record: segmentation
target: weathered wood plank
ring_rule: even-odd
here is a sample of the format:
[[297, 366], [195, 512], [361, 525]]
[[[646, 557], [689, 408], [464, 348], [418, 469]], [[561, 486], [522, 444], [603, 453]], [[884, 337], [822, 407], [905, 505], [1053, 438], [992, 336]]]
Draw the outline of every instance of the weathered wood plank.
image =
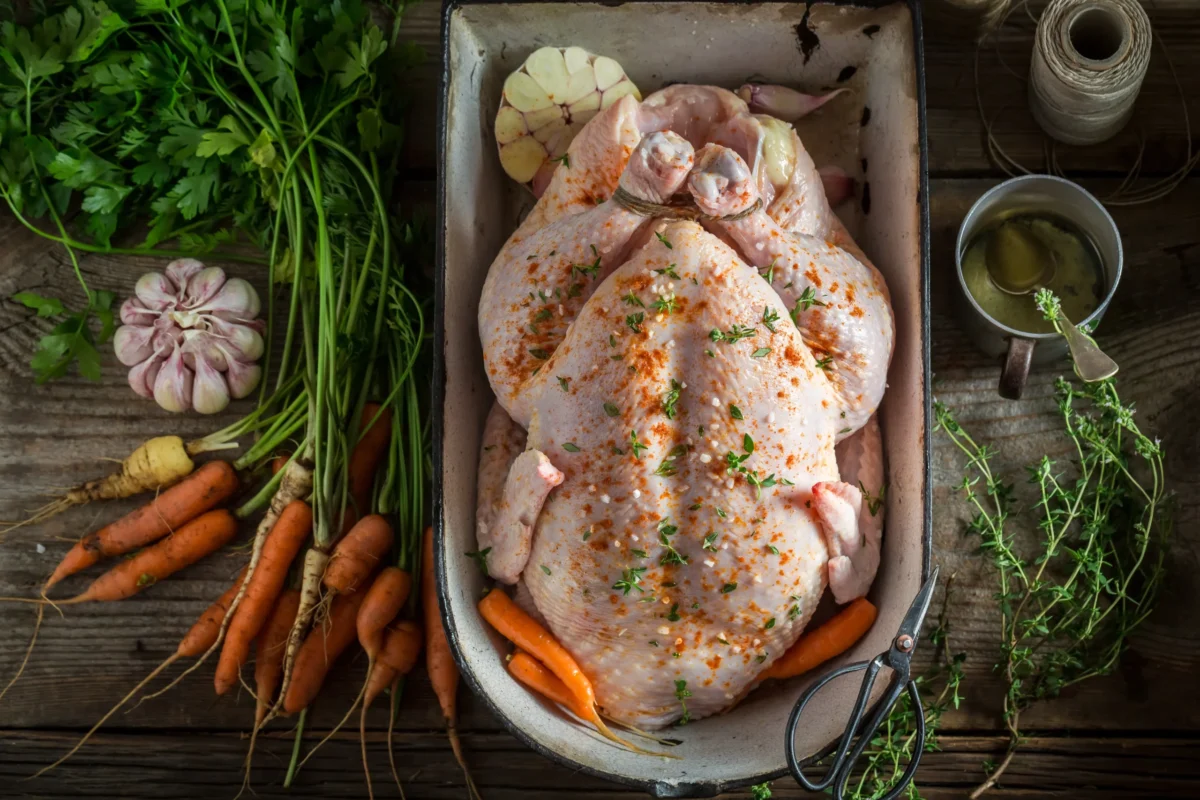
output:
[[[994, 165], [989, 162], [976, 107], [973, 55], [964, 32], [934, 29], [927, 33], [926, 72], [930, 170], [934, 176], [970, 176], [994, 172]], [[1139, 99], [1134, 122], [1111, 142], [1089, 148], [1059, 148], [1059, 159], [1065, 169], [1090, 173], [1123, 174], [1133, 163], [1139, 148], [1139, 135], [1146, 139], [1143, 173], [1150, 175], [1170, 173], [1182, 162], [1187, 141], [1180, 96], [1161, 47], [1156, 47]], [[998, 115], [997, 137], [1008, 154], [1035, 171], [1044, 168], [1046, 139], [1029, 114], [1023, 81], [1005, 71], [1000, 59], [1019, 75], [1026, 76], [1032, 44], [1031, 23], [1019, 24], [1020, 13], [996, 40], [998, 56], [989, 43], [980, 65], [985, 79], [985, 107], [990, 115]], [[408, 128], [408, 163], [423, 174], [432, 170], [437, 163], [436, 114], [440, 65], [440, 5], [429, 1], [407, 9], [402, 30], [425, 50], [428, 59], [407, 81], [415, 99], [413, 122]], [[1200, 95], [1200, 48], [1193, 46], [1200, 34], [1200, 19], [1193, 0], [1166, 0], [1147, 7], [1187, 96], [1194, 102]], [[1200, 129], [1193, 127], [1193, 151], [1200, 146]]]
[[[236, 737], [182, 732], [151, 734], [104, 734], [56, 771], [28, 783], [19, 782], [70, 746], [72, 737], [59, 733], [0, 732], [0, 776], [8, 797], [41, 800], [94, 797], [109, 800], [165, 800], [233, 796], [240, 790], [245, 741]], [[1155, 800], [1196, 797], [1200, 790], [1200, 739], [1144, 739], [1050, 738], [1034, 737], [1010, 769], [1004, 785], [988, 796], [1001, 800], [1085, 796], [1091, 800]], [[593, 800], [625, 800], [646, 795], [553, 764], [504, 736], [483, 734], [466, 736], [464, 742], [474, 777], [483, 795], [491, 800], [554, 800], [568, 795]], [[270, 737], [258, 743], [253, 788], [259, 798], [361, 798], [365, 789], [356, 735], [338, 735], [314, 755], [288, 791], [281, 786], [291, 748], [291, 736]], [[398, 734], [395, 744], [397, 767], [408, 796], [417, 800], [439, 800], [466, 796], [460, 773], [448, 748], [436, 733]], [[917, 777], [925, 800], [958, 800], [978, 781], [982, 762], [1003, 744], [995, 737], [955, 736], [942, 739], [943, 750], [926, 754]], [[377, 797], [395, 797], [397, 792], [388, 771], [384, 735], [368, 734], [368, 756]], [[812, 797], [787, 777], [771, 782], [775, 798]], [[746, 790], [721, 796], [727, 800], [750, 797]]]
[[[1200, 224], [1200, 180], [1183, 188], [1166, 215], [1157, 207], [1119, 209], [1115, 216], [1125, 234], [1128, 276], [1099, 337], [1124, 367], [1122, 387], [1166, 440], [1169, 477], [1180, 495], [1178, 541], [1163, 605], [1139, 635], [1120, 675], [1091, 682], [1028, 716], [1032, 728], [1200, 730], [1200, 688], [1191, 677], [1200, 661], [1200, 644], [1189, 634], [1200, 625], [1200, 591], [1193, 581], [1200, 514], [1200, 455], [1193, 432], [1200, 426], [1200, 408], [1189, 401], [1200, 376], [1200, 354], [1192, 344], [1200, 331]], [[221, 554], [122, 604], [72, 609], [65, 619], [49, 616], [25, 677], [2, 702], [0, 723], [16, 727], [78, 727], [88, 725], [166, 655], [240, 562]], [[5, 374], [0, 390], [0, 488], [0, 518], [11, 518], [30, 503], [30, 493], [90, 477], [105, 468], [98, 459], [178, 424], [192, 436], [216, 427], [209, 421], [163, 415], [150, 403], [137, 401], [124, 384], [124, 373], [109, 355], [99, 386], [76, 380], [35, 388], [23, 368], [39, 323], [12, 302], [0, 303], [0, 362]], [[1011, 471], [1043, 454], [1064, 454], [1050, 395], [1056, 367], [1035, 372], [1026, 402], [1010, 404], [994, 394], [996, 368], [964, 342], [952, 317], [957, 293], [952, 270], [953, 235], [963, 212], [991, 181], [938, 180], [933, 186], [935, 390], [980, 437], [999, 443], [1003, 467]], [[953, 490], [963, 462], [936, 438], [937, 559], [959, 575], [951, 624], [956, 649], [970, 652], [965, 708], [946, 721], [954, 729], [995, 728], [1000, 695], [990, 668], [996, 657], [993, 588], [972, 543], [959, 535], [965, 510]], [[31, 594], [72, 539], [133, 504], [73, 510], [36, 530], [13, 534], [0, 561], [0, 595]], [[212, 702], [207, 668], [187, 685], [123, 718], [121, 724], [140, 728], [175, 727], [231, 731], [243, 729], [250, 710], [249, 697]], [[68, 271], [54, 253], [10, 230], [0, 236], [19, 256], [0, 269], [0, 294], [40, 285], [48, 291], [74, 291]], [[32, 621], [29, 608], [0, 605], [0, 679], [16, 670]], [[151, 262], [89, 257], [83, 263], [98, 285], [123, 292]], [[346, 668], [317, 711], [317, 724], [329, 724], [352, 699], [361, 678], [361, 664]], [[423, 677], [411, 687], [416, 700], [400, 725], [407, 730], [432, 729], [439, 723]], [[496, 723], [473, 701], [465, 701], [465, 728], [496, 731]], [[79, 579], [64, 588], [77, 591], [87, 579]]]

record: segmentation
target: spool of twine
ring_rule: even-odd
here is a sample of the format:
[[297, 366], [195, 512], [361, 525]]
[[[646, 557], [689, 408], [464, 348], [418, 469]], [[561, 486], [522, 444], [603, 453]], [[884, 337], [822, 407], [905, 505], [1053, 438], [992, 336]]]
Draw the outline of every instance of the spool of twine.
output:
[[1152, 40], [1151, 24], [1146, 12], [1137, 0], [1053, 0], [1042, 13], [1037, 26], [1030, 71], [1028, 98], [1033, 117], [1047, 134], [1064, 144], [1087, 145], [1102, 142], [1118, 133], [1129, 119], [1149, 65]]

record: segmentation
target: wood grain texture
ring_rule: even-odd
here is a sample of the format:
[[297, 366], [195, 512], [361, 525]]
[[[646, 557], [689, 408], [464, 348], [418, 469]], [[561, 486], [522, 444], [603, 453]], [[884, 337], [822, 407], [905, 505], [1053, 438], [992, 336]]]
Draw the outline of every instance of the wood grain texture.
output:
[[[1160, 204], [1114, 211], [1126, 249], [1126, 279], [1099, 333], [1100, 343], [1122, 364], [1122, 395], [1137, 402], [1141, 422], [1165, 439], [1169, 483], [1178, 494], [1178, 533], [1163, 602], [1138, 635], [1117, 674], [1087, 683], [1025, 716], [1032, 737], [993, 798], [1179, 798], [1200, 796], [1200, 639], [1200, 564], [1200, 405], [1194, 399], [1200, 376], [1200, 177]], [[220, 553], [127, 601], [49, 615], [25, 676], [0, 703], [0, 796], [27, 798], [158, 798], [233, 797], [240, 785], [240, 763], [254, 702], [247, 696], [212, 697], [209, 667], [171, 693], [118, 718], [92, 745], [53, 775], [28, 784], [15, 782], [50, 761], [172, 650], [199, 613], [223, 590], [245, 556]], [[1051, 396], [1061, 366], [1035, 370], [1024, 402], [1005, 402], [994, 392], [998, 369], [965, 341], [954, 319], [958, 292], [953, 273], [953, 242], [958, 223], [972, 201], [999, 179], [986, 161], [974, 105], [971, 53], [962, 41], [932, 37], [927, 53], [932, 181], [934, 390], [975, 434], [1000, 446], [999, 466], [1010, 475], [1043, 454], [1066, 454]], [[39, 388], [33, 385], [26, 365], [36, 340], [51, 327], [18, 304], [0, 299], [0, 519], [12, 519], [49, 492], [100, 475], [141, 441], [167, 431], [198, 436], [236, 419], [239, 407], [210, 419], [169, 415], [134, 396], [125, 383], [125, 371], [106, 350], [99, 384], [72, 377]], [[998, 657], [992, 578], [974, 544], [960, 533], [968, 512], [954, 489], [964, 463], [942, 438], [935, 438], [935, 558], [957, 578], [950, 620], [953, 649], [969, 652], [963, 709], [947, 716], [942, 752], [927, 755], [919, 777], [928, 800], [959, 798], [981, 778], [981, 762], [1003, 750], [999, 729], [1000, 685], [990, 669]], [[464, 688], [462, 725], [474, 770], [489, 800], [632, 797], [629, 791], [555, 766], [515, 742]], [[397, 749], [410, 798], [464, 798], [460, 774], [439, 731], [440, 716], [424, 675], [415, 675], [406, 692]], [[73, 540], [135, 506], [133, 501], [72, 510], [35, 530], [15, 532], [0, 547], [0, 595], [31, 595]], [[283, 721], [261, 745], [254, 788], [265, 797], [363, 797], [356, 741], [339, 737], [313, 759], [290, 794], [280, 787], [291, 739]], [[63, 254], [0, 214], [0, 298], [28, 289], [78, 302], [80, 294]], [[410, 79], [416, 104], [407, 157], [417, 177], [433, 176], [439, 8], [428, 2], [409, 9], [405, 30], [425, 46], [432, 60]], [[1151, 134], [1149, 171], [1169, 169], [1178, 135], [1174, 85], [1153, 71], [1139, 103], [1138, 123]], [[1153, 9], [1182, 80], [1192, 96], [1200, 96], [1200, 47], [1185, 45], [1200, 33], [1195, 0], [1170, 0]], [[1024, 110], [1019, 83], [996, 77], [994, 108], [1011, 105], [1004, 142], [1014, 156], [1035, 165], [1044, 142]], [[163, 266], [154, 260], [87, 255], [81, 262], [91, 286], [124, 294], [143, 271]], [[337, 668], [313, 715], [312, 724], [323, 729], [338, 720], [358, 690], [365, 664], [351, 658]], [[0, 683], [16, 671], [33, 619], [30, 608], [0, 604]], [[1095, 176], [1114, 174], [1135, 150], [1136, 134], [1131, 130], [1109, 145], [1074, 152], [1065, 163]], [[380, 796], [393, 796], [380, 737], [387, 716], [378, 708], [369, 717], [372, 763]], [[1029, 47], [1013, 35], [1001, 45], [1016, 65]], [[776, 782], [776, 797], [804, 796], [786, 779]], [[93, 570], [63, 588], [64, 596], [85, 585]], [[1085, 184], [1099, 192], [1114, 184], [1100, 177]], [[260, 285], [252, 269], [223, 265]]]

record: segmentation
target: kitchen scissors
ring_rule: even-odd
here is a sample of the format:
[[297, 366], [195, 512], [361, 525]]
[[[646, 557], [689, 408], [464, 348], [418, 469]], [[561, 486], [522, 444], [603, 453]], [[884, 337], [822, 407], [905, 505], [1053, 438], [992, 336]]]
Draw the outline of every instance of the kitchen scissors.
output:
[[[907, 691], [914, 708], [916, 724], [916, 736], [911, 760], [897, 784], [877, 800], [892, 800], [900, 796], [914, 777], [925, 744], [926, 726], [918, 688], [911, 675], [911, 658], [931, 602], [939, 571], [936, 567], [915, 597], [887, 651], [868, 661], [861, 661], [832, 670], [817, 680], [803, 692], [792, 711], [787, 724], [785, 750], [790, 771], [796, 781], [809, 791], [829, 791], [834, 800], [843, 800], [845, 788], [858, 761], [877, 730], [903, 693]], [[819, 690], [838, 677], [856, 671], [866, 672], [849, 720], [825, 775], [817, 782], [806, 776], [795, 746], [795, 734], [802, 714], [806, 706]], [[874, 713], [864, 727], [863, 720], [874, 684], [883, 665], [888, 667], [894, 672], [890, 684]]]

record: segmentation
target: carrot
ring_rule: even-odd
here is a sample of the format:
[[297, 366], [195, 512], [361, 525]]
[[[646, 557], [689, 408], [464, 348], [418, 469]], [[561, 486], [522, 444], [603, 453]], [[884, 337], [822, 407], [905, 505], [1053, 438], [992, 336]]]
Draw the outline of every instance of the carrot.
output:
[[103, 478], [87, 482], [66, 492], [63, 496], [37, 509], [25, 520], [8, 525], [4, 532], [29, 524], [39, 523], [71, 507], [94, 501], [126, 498], [145, 491], [165, 489], [192, 473], [194, 466], [190, 456], [212, 449], [203, 439], [185, 444], [179, 436], [166, 436], [150, 439], [132, 452], [121, 464], [121, 470]]
[[229, 510], [217, 509], [197, 517], [163, 540], [140, 551], [132, 557], [123, 561], [99, 577], [80, 595], [65, 601], [60, 601], [58, 605], [124, 599], [192, 564], [223, 546], [233, 538], [237, 530], [237, 520]]
[[375, 660], [383, 641], [385, 628], [396, 618], [407, 599], [411, 586], [411, 578], [408, 573], [397, 567], [389, 566], [379, 573], [366, 593], [364, 601], [358, 613], [356, 624], [358, 639], [371, 661]]
[[514, 603], [502, 589], [494, 588], [478, 605], [481, 614], [489, 624], [518, 647], [535, 657], [559, 679], [576, 700], [574, 708], [581, 712], [580, 716], [596, 727], [603, 736], [636, 752], [650, 753], [617, 736], [611, 732], [598, 713], [593, 687], [572, 656], [553, 637], [547, 630]]
[[215, 640], [222, 621], [233, 598], [243, 582], [246, 570], [242, 569], [232, 586], [205, 610], [181, 640], [175, 652], [154, 669], [115, 705], [88, 731], [70, 751], [50, 765], [38, 771], [32, 778], [36, 778], [60, 765], [76, 753], [98, 729], [145, 686], [179, 659], [196, 657], [205, 651]]
[[332, 664], [354, 641], [356, 632], [356, 618], [366, 593], [356, 592], [347, 594], [339, 594], [333, 601], [324, 626], [315, 627], [304, 640], [297, 653], [291, 681], [286, 690], [283, 707], [287, 713], [294, 713], [307, 707], [317, 695]]
[[272, 475], [278, 474], [286, 465], [291, 457], [289, 453], [281, 453], [272, 460], [271, 465]]
[[285, 589], [277, 600], [268, 623], [259, 634], [256, 641], [255, 677], [257, 698], [256, 709], [256, 724], [260, 724], [265, 717], [282, 675], [283, 657], [283, 649], [298, 607], [300, 596], [296, 589]]
[[760, 678], [773, 678], [780, 679], [798, 676], [835, 657], [846, 651], [869, 630], [877, 616], [877, 608], [865, 598], [858, 598], [845, 607], [835, 616], [815, 629], [805, 633], [777, 660], [761, 674]]
[[269, 619], [256, 638], [255, 681], [256, 708], [255, 719], [244, 765], [244, 787], [249, 785], [253, 755], [258, 734], [263, 724], [282, 675], [285, 643], [300, 604], [300, 592], [294, 589], [285, 589], [276, 600]]
[[588, 718], [588, 712], [579, 706], [577, 699], [567, 688], [565, 684], [537, 660], [528, 654], [518, 649], [510, 658], [508, 665], [509, 672], [519, 681], [548, 699], [570, 710], [581, 718]]
[[240, 669], [248, 657], [252, 641], [267, 622], [275, 602], [284, 586], [291, 563], [306, 541], [312, 529], [313, 515], [309, 506], [303, 500], [294, 500], [283, 510], [264, 544], [258, 568], [250, 581], [241, 603], [229, 624], [214, 679], [216, 695], [223, 695], [237, 683]]
[[393, 529], [384, 517], [372, 514], [358, 521], [334, 548], [322, 580], [327, 588], [338, 593], [352, 592], [368, 577], [393, 543]]
[[426, 667], [430, 681], [442, 711], [451, 747], [467, 781], [469, 791], [475, 797], [479, 796], [467, 766], [456, 727], [457, 705], [456, 697], [459, 679], [459, 671], [451, 653], [440, 612], [436, 590], [436, 579], [434, 574], [433, 527], [427, 527], [424, 532], [421, 571], [421, 602], [425, 625], [425, 637]]
[[347, 466], [349, 495], [358, 514], [368, 513], [375, 475], [390, 442], [392, 429], [392, 409], [373, 402], [364, 403], [359, 429], [359, 438], [353, 449]]
[[93, 533], [86, 536], [68, 552], [44, 586], [43, 593], [63, 579], [97, 563], [103, 558], [121, 555], [159, 540], [174, 529], [214, 507], [234, 493], [239, 484], [233, 466], [223, 461], [213, 461], [203, 466], [183, 481], [158, 495], [153, 501]]
[[[369, 798], [374, 798], [373, 790], [365, 743], [365, 723], [367, 710], [382, 690], [410, 672], [416, 664], [422, 645], [422, 631], [420, 626], [414, 622], [406, 620], [389, 627], [385, 635], [382, 631], [368, 630], [368, 639], [376, 648], [368, 651], [370, 658], [367, 678], [360, 696], [362, 700], [359, 729], [361, 755]], [[370, 596], [359, 613], [360, 642], [363, 642], [363, 612], [370, 601]], [[402, 599], [396, 606], [397, 613], [403, 603]], [[382, 645], [374, 641], [376, 637], [382, 640]]]

